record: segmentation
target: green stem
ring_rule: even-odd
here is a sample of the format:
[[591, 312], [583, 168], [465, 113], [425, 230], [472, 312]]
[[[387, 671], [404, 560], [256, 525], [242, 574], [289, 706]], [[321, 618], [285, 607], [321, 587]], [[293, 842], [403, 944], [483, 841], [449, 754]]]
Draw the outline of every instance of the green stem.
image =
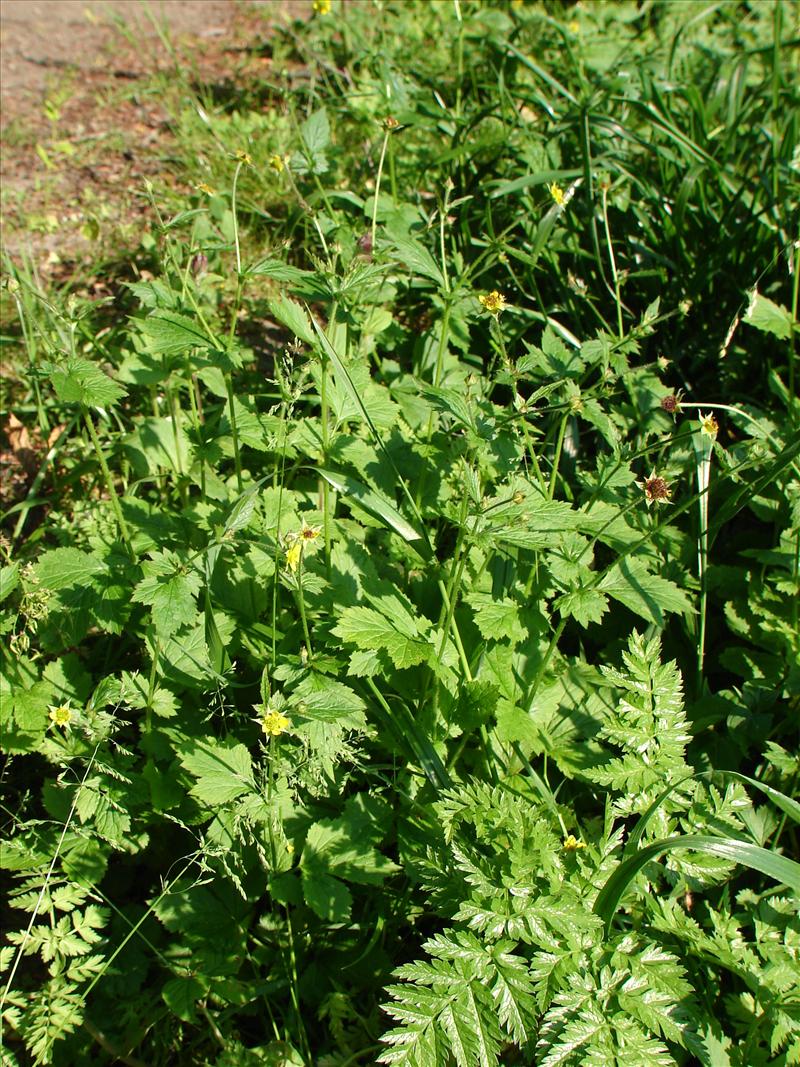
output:
[[551, 501], [554, 497], [560, 459], [567, 425], [571, 413], [568, 409], [564, 414], [560, 423], [554, 457], [548, 494], [548, 497]]
[[537, 692], [556, 647], [562, 635], [566, 625], [566, 618], [562, 618], [559, 622], [552, 636], [548, 648], [526, 696], [526, 713], [530, 714]]
[[374, 251], [375, 246], [377, 227], [377, 220], [378, 204], [382, 175], [387, 148], [388, 143], [391, 135], [391, 130], [387, 128], [384, 133], [378, 168], [376, 178], [371, 226], [371, 247]]
[[602, 187], [602, 207], [604, 227], [607, 247], [611, 268], [614, 286], [614, 293], [616, 305], [617, 317], [618, 336], [621, 340], [624, 335], [619, 278], [612, 243], [608, 218], [607, 203], [607, 189]]
[[232, 439], [237, 486], [238, 491], [242, 492], [243, 486], [242, 471], [236, 419], [234, 407], [234, 400], [232, 376], [229, 370], [224, 375], [228, 398], [229, 417], [231, 425]]
[[456, 17], [458, 21], [457, 56], [457, 80], [455, 110], [456, 117], [460, 119], [462, 110], [462, 85], [464, 73], [464, 27], [459, 0], [453, 0]]
[[789, 343], [788, 389], [791, 402], [790, 415], [791, 423], [795, 425], [797, 418], [797, 408], [795, 386], [795, 360], [797, 336], [797, 330], [796, 325], [798, 313], [798, 301], [800, 293], [800, 241], [796, 243], [795, 254], [792, 303]]
[[313, 651], [307, 619], [305, 607], [302, 581], [303, 563], [302, 553], [298, 564], [297, 581], [297, 599], [307, 651], [309, 659], [313, 658]]
[[309, 1065], [313, 1063], [313, 1059], [310, 1046], [301, 1011], [298, 989], [299, 985], [297, 963], [290, 907], [286, 906], [286, 914], [289, 949], [289, 957], [291, 969], [290, 988], [291, 999], [301, 1043], [303, 1047], [306, 1061]]
[[95, 449], [115, 516], [118, 524], [120, 535], [132, 561], [136, 562], [136, 556], [130, 538], [129, 532], [123, 516], [118, 496], [89, 410], [84, 407], [83, 412], [84, 419]]
[[232, 185], [231, 208], [232, 212], [237, 275], [241, 276], [241, 259], [236, 199], [237, 195], [237, 187], [239, 174], [243, 165], [243, 161], [239, 161], [236, 167]]

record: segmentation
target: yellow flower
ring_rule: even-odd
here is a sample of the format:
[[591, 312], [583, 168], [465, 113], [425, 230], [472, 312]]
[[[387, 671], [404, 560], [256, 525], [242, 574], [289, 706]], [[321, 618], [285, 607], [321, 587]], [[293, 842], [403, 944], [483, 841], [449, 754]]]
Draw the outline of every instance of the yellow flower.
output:
[[280, 712], [270, 708], [269, 707], [261, 719], [261, 724], [263, 732], [270, 737], [277, 737], [286, 731], [290, 724], [289, 719]]
[[320, 535], [320, 528], [308, 526], [304, 524], [300, 536], [303, 541], [310, 542], [316, 540]]
[[286, 563], [287, 567], [293, 574], [297, 572], [302, 554], [302, 540], [298, 539], [292, 543], [286, 551]]
[[507, 307], [507, 303], [503, 294], [495, 290], [486, 295], [479, 296], [479, 300], [483, 307], [492, 315], [497, 316]]
[[563, 206], [566, 201], [565, 193], [561, 186], [556, 181], [548, 185], [548, 190], [554, 202], [558, 206]]
[[571, 20], [568, 24], [568, 29], [572, 34], [577, 35], [580, 31], [580, 23], [576, 20]]
[[712, 412], [706, 415], [700, 414], [700, 429], [702, 434], [709, 436], [712, 440], [716, 440], [719, 429], [719, 425]]
[[281, 173], [285, 168], [286, 164], [283, 157], [278, 154], [273, 154], [269, 160], [269, 166], [277, 173]]
[[56, 726], [68, 728], [72, 718], [72, 710], [68, 702], [57, 705], [49, 705], [49, 718]]
[[312, 7], [315, 13], [323, 16], [329, 14], [331, 10], [331, 0], [314, 0]]
[[216, 195], [216, 190], [211, 187], [205, 182], [200, 182], [195, 185], [196, 189], [210, 196]]
[[573, 852], [586, 847], [585, 843], [579, 840], [574, 835], [570, 834], [564, 839], [563, 846], [565, 851]]
[[235, 153], [235, 157], [238, 162], [245, 165], [252, 165], [252, 158], [246, 151], [240, 150]]

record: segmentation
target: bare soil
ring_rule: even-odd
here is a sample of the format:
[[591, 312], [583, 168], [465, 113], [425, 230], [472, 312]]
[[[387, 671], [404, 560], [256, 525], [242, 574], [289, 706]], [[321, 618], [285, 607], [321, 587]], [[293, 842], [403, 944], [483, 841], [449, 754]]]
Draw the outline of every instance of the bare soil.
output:
[[311, 4], [306, 0], [75, 0], [0, 0], [0, 184], [4, 249], [13, 255], [30, 254], [38, 271], [66, 278], [79, 260], [98, 254], [87, 218], [101, 212], [106, 232], [119, 223], [118, 241], [124, 244], [126, 232], [137, 226], [143, 209], [141, 193], [144, 178], [161, 172], [171, 137], [165, 109], [147, 82], [154, 73], [174, 71], [176, 63], [194, 72], [196, 78], [211, 84], [251, 77], [270, 63], [252, 47], [267, 37], [274, 22], [304, 15]]

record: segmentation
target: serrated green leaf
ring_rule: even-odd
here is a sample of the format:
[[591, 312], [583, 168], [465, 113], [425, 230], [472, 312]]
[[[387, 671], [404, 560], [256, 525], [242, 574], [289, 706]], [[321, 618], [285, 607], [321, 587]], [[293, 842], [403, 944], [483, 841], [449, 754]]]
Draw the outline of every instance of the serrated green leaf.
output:
[[202, 579], [196, 572], [189, 570], [175, 553], [168, 551], [151, 552], [151, 559], [142, 563], [143, 577], [133, 591], [131, 600], [151, 606], [153, 622], [159, 635], [168, 636], [193, 623], [197, 614], [196, 598], [202, 587]]
[[370, 608], [359, 606], [346, 608], [333, 631], [335, 635], [365, 651], [385, 650], [396, 667], [401, 668], [409, 667], [427, 661], [431, 652], [431, 647], [428, 641], [415, 636], [399, 632], [385, 616]]
[[743, 321], [763, 332], [768, 333], [781, 340], [790, 340], [792, 333], [793, 325], [791, 313], [784, 307], [778, 304], [754, 290], [750, 293], [750, 300]]
[[617, 600], [634, 612], [647, 620], [663, 626], [666, 612], [693, 613], [694, 609], [687, 595], [671, 581], [649, 573], [644, 563], [640, 559], [624, 558], [612, 567], [596, 586], [598, 590]]
[[365, 702], [346, 685], [320, 674], [313, 673], [301, 682], [292, 694], [296, 714], [302, 719], [337, 724], [347, 729], [363, 730], [366, 724], [364, 713]]
[[208, 988], [197, 978], [190, 975], [183, 975], [167, 981], [162, 990], [162, 998], [173, 1013], [179, 1018], [186, 1022], [191, 1022], [196, 1014], [195, 1003], [206, 994]]
[[58, 399], [64, 403], [78, 403], [87, 407], [106, 408], [118, 402], [128, 392], [125, 388], [110, 378], [99, 367], [87, 360], [80, 357], [69, 356], [62, 364], [50, 364], [46, 365], [52, 383]]
[[207, 741], [193, 740], [185, 743], [179, 751], [179, 758], [182, 765], [196, 780], [191, 789], [192, 794], [205, 805], [212, 809], [217, 805], [229, 803], [254, 788], [251, 758], [246, 746], [229, 741]]
[[296, 337], [307, 344], [313, 344], [316, 340], [308, 316], [301, 305], [284, 294], [280, 294], [277, 298], [269, 299], [268, 304], [271, 314]]
[[393, 237], [392, 242], [398, 259], [402, 266], [412, 273], [416, 273], [437, 283], [440, 287], [444, 287], [444, 279], [440, 268], [428, 250], [420, 243], [409, 237]]
[[357, 505], [373, 515], [398, 534], [426, 559], [431, 558], [429, 548], [423, 535], [412, 526], [386, 497], [348, 475], [318, 468], [318, 473], [338, 492], [354, 501]]
[[337, 923], [347, 922], [350, 918], [352, 903], [352, 895], [343, 882], [323, 870], [316, 868], [309, 868], [302, 871], [302, 884], [304, 897], [307, 904], [320, 918], [328, 922]]
[[574, 617], [584, 629], [591, 623], [600, 622], [608, 607], [607, 598], [603, 592], [596, 588], [577, 588], [557, 598], [554, 602], [554, 606], [563, 617]]
[[157, 310], [145, 319], [139, 321], [139, 327], [147, 342], [149, 350], [156, 354], [171, 355], [186, 353], [193, 348], [206, 350], [216, 346], [215, 342], [196, 321], [178, 313], [168, 310]]
[[489, 593], [474, 592], [468, 594], [463, 598], [474, 610], [474, 622], [483, 638], [489, 640], [510, 639], [514, 645], [525, 638], [526, 631], [519, 618], [519, 605], [509, 597], [495, 598]]
[[319, 175], [328, 171], [328, 163], [326, 149], [330, 142], [330, 126], [326, 109], [320, 108], [309, 116], [300, 127], [304, 150], [293, 155], [291, 161], [292, 172], [301, 175], [310, 173]]
[[0, 567], [0, 603], [7, 598], [10, 594], [19, 584], [19, 566], [15, 563]]

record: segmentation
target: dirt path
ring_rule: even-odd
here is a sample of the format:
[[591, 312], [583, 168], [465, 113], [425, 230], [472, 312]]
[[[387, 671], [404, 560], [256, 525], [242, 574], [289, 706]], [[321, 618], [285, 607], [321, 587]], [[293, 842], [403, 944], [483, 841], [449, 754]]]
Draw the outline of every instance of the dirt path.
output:
[[52, 77], [68, 71], [76, 76], [103, 73], [120, 78], [120, 72], [114, 69], [115, 58], [123, 58], [120, 30], [138, 40], [145, 60], [159, 43], [153, 18], [168, 27], [170, 34], [180, 37], [193, 36], [201, 40], [224, 36], [229, 31], [238, 6], [231, 0], [157, 0], [147, 7], [138, 0], [0, 0], [0, 112], [3, 124], [36, 111], [41, 105]]
[[[139, 91], [155, 71], [172, 71], [176, 62], [189, 65], [207, 84], [239, 77], [260, 61], [251, 48], [269, 34], [272, 22], [304, 14], [310, 7], [309, 0], [143, 0], [0, 0], [0, 190], [4, 248], [15, 256], [29, 249], [41, 271], [68, 274], [71, 261], [99, 252], [85, 223], [98, 204], [108, 225], [135, 226], [141, 206], [136, 197], [145, 177], [157, 173], [171, 137], [165, 113], [153, 91]], [[114, 238], [124, 245], [124, 234]]]

